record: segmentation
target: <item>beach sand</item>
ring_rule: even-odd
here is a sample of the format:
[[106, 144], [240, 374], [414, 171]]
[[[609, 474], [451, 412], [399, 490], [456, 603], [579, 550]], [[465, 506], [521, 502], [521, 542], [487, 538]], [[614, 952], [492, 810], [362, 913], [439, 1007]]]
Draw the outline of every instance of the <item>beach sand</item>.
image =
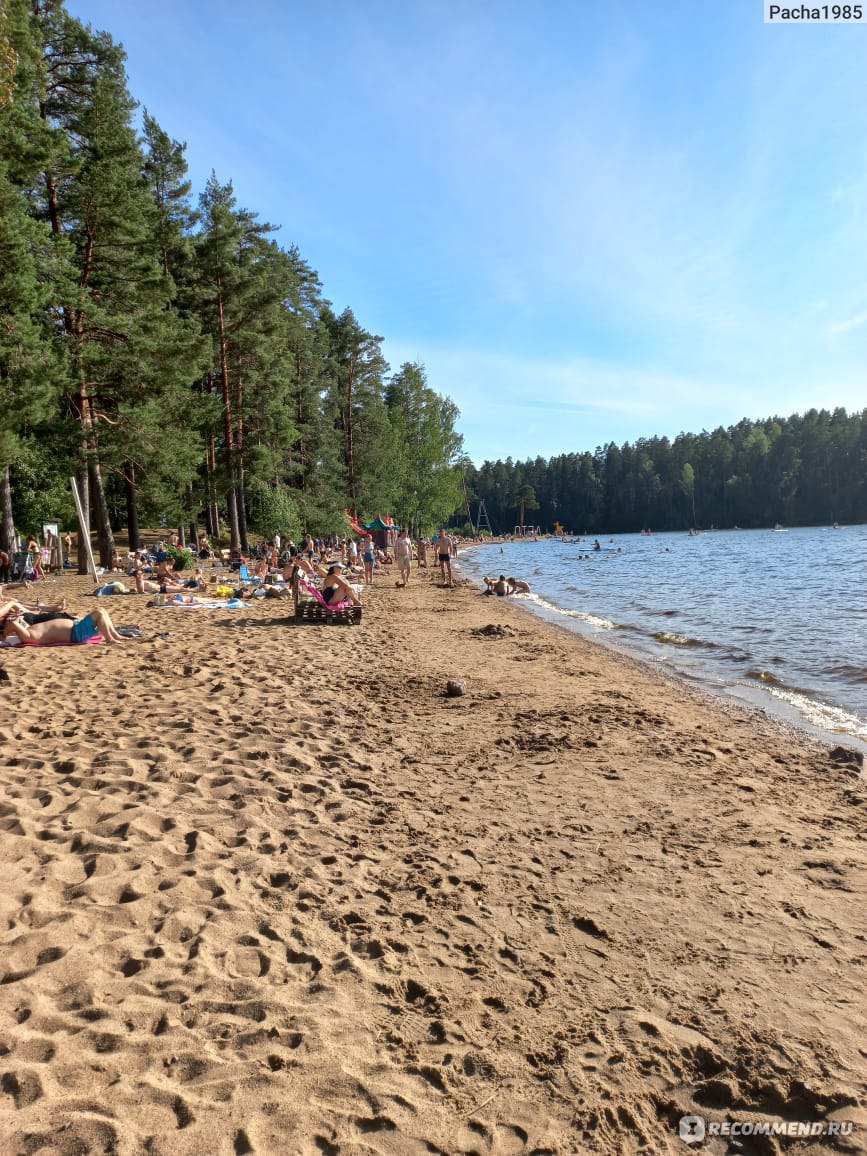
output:
[[[686, 1152], [676, 1121], [691, 1112], [713, 1121], [854, 1120], [861, 1124], [836, 1150], [862, 1151], [867, 1143], [865, 1017], [867, 793], [855, 766], [742, 706], [723, 704], [465, 585], [449, 591], [416, 574], [406, 591], [386, 577], [366, 597], [362, 627], [294, 626], [288, 602], [264, 601], [236, 613], [151, 609], [137, 596], [103, 601], [117, 621], [170, 635], [118, 646], [0, 652], [11, 681], [0, 684], [0, 1152], [160, 1154]], [[85, 579], [65, 578], [41, 593], [70, 593], [77, 609], [93, 606]], [[778, 1140], [750, 1138], [741, 1151], [775, 1152]], [[464, 696], [445, 697], [447, 678], [466, 680]], [[816, 1152], [815, 1143], [799, 1140], [784, 1150]]]

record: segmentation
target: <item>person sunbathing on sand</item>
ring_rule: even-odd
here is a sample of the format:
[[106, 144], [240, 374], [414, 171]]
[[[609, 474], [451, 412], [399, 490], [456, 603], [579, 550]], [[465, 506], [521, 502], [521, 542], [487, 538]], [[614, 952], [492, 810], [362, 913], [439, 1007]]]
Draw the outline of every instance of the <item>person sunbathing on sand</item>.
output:
[[188, 580], [172, 581], [168, 579], [160, 581], [154, 581], [144, 578], [140, 570], [135, 571], [136, 593], [161, 594], [186, 592], [191, 589], [207, 589], [207, 580], [200, 569], [197, 569], [195, 578]]
[[28, 590], [30, 589], [32, 585], [31, 581], [22, 577], [14, 581], [7, 581], [0, 585], [0, 593], [4, 588], [11, 589], [16, 589], [24, 588]]
[[18, 637], [22, 644], [49, 645], [64, 644], [84, 644], [99, 633], [108, 644], [126, 641], [117, 631], [107, 612], [100, 608], [80, 619], [59, 618], [28, 625], [22, 616], [7, 619], [3, 633], [4, 639]]
[[17, 600], [4, 597], [4, 587], [0, 586], [0, 623], [12, 614], [33, 613], [64, 612], [68, 603], [65, 598], [53, 604], [43, 606], [39, 603], [25, 603]]
[[58, 620], [64, 620], [74, 621], [75, 616], [58, 609], [42, 609], [28, 610], [22, 607], [18, 610], [9, 612], [6, 616], [0, 617], [0, 625], [5, 626], [6, 621], [19, 621], [30, 627], [43, 623]]

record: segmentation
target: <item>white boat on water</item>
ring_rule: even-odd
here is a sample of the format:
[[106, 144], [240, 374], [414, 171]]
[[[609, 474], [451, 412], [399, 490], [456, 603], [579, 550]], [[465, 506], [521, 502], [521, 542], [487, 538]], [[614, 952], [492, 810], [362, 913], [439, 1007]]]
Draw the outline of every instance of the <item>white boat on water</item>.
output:
[[784, 527], [778, 523], [773, 527], [773, 532], [788, 532], [786, 527]]

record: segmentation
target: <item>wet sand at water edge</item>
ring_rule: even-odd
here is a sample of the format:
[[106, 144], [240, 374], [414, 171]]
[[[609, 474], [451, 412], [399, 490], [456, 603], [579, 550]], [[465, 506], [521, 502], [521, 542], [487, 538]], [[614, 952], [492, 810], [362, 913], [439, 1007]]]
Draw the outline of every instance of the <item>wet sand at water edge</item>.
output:
[[[117, 624], [140, 623], [152, 638], [128, 645], [0, 652], [11, 682], [0, 684], [0, 1153], [246, 1154], [682, 1152], [676, 1121], [691, 1112], [712, 1120], [855, 1120], [861, 1123], [834, 1151], [867, 1147], [867, 1032], [865, 1022], [867, 791], [856, 766], [759, 715], [709, 698], [464, 585], [450, 591], [417, 574], [406, 591], [384, 576], [366, 597], [361, 627], [293, 625], [288, 602], [264, 600], [236, 613], [155, 609], [135, 597], [104, 600]], [[78, 610], [93, 607], [83, 579], [65, 578], [45, 591], [67, 593]], [[778, 1140], [752, 1138], [742, 1151], [781, 1152]], [[466, 680], [464, 696], [445, 697], [447, 678]], [[785, 1152], [816, 1152], [816, 1142], [788, 1141]]]

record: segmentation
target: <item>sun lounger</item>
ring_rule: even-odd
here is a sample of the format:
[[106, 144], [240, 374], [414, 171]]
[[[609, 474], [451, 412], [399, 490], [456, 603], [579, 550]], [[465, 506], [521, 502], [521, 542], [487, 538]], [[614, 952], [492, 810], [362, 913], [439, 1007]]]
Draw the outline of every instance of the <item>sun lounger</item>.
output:
[[332, 605], [327, 604], [319, 590], [296, 574], [293, 581], [295, 604], [295, 623], [306, 621], [311, 622], [323, 622], [330, 625], [335, 622], [341, 622], [351, 625], [360, 625], [363, 608], [348, 599]]

